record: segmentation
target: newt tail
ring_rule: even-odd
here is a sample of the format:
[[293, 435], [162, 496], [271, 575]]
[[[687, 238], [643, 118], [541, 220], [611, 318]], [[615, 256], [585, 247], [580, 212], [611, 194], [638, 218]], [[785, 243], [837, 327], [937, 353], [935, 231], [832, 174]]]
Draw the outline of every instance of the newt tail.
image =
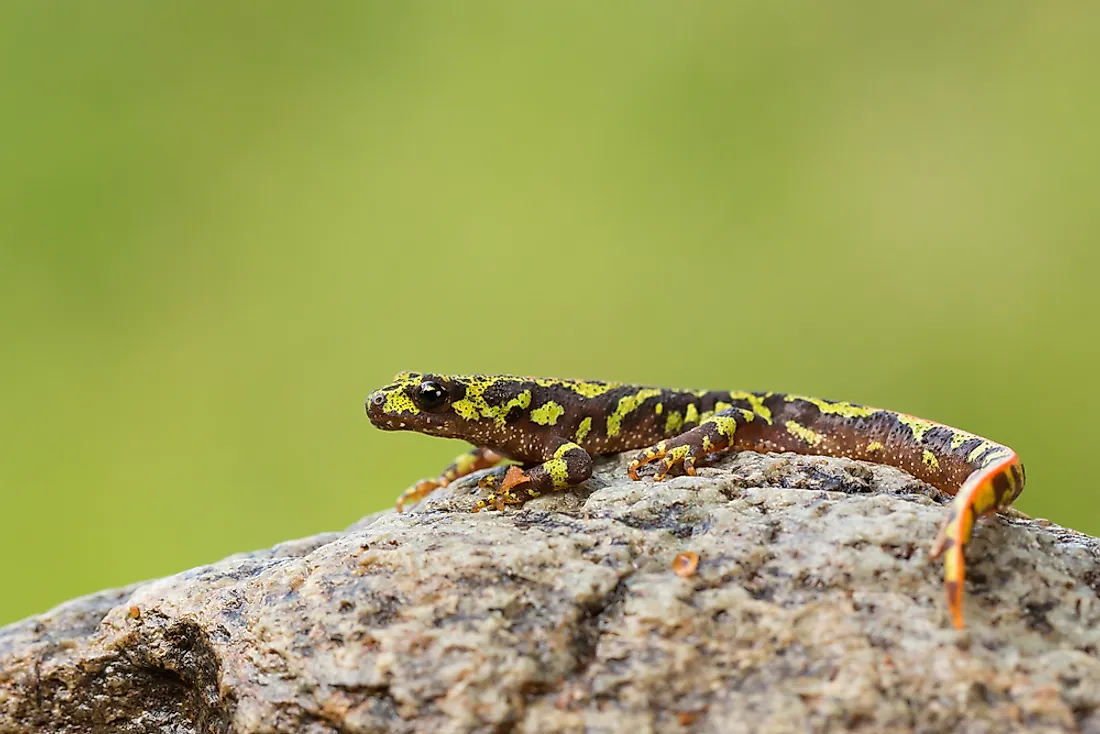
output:
[[365, 407], [373, 424], [387, 430], [412, 430], [432, 435], [466, 439], [476, 448], [459, 458], [436, 479], [421, 480], [399, 498], [398, 509], [471, 472], [491, 467], [508, 457], [521, 466], [496, 467], [479, 482], [494, 491], [477, 508], [509, 505], [580, 484], [592, 474], [592, 456], [642, 449], [628, 467], [629, 476], [638, 481], [642, 467], [656, 463], [655, 481], [678, 469], [690, 474], [712, 454], [729, 449], [845, 457], [898, 467], [955, 497], [931, 550], [932, 558], [943, 555], [946, 600], [955, 628], [963, 628], [964, 551], [978, 517], [1007, 509], [1024, 488], [1024, 468], [1015, 452], [999, 443], [935, 422], [892, 411], [805, 396], [768, 392], [671, 390], [607, 382], [483, 375], [452, 376], [400, 373], [392, 383], [370, 394]]

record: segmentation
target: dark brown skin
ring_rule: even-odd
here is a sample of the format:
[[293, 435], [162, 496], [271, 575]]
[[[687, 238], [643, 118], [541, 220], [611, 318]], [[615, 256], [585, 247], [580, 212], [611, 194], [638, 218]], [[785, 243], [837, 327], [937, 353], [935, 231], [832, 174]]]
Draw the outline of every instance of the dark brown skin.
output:
[[949, 603], [956, 626], [962, 627], [963, 547], [968, 540], [976, 517], [1007, 508], [1024, 488], [1023, 466], [1012, 449], [964, 431], [901, 413], [809, 397], [767, 392], [682, 391], [603, 382], [483, 375], [451, 376], [403, 373], [368, 397], [366, 408], [372, 423], [385, 430], [409, 430], [470, 441], [477, 448], [458, 459], [435, 480], [422, 480], [398, 499], [398, 509], [465, 475], [511, 457], [524, 465], [493, 470], [480, 484], [497, 490], [478, 506], [501, 508], [581, 483], [591, 475], [592, 456], [645, 448], [630, 465], [629, 473], [635, 480], [644, 464], [660, 462], [654, 478], [659, 481], [677, 466], [690, 474], [709, 454], [728, 449], [847, 457], [898, 467], [957, 498], [932, 551], [934, 556], [945, 552], [945, 576]]

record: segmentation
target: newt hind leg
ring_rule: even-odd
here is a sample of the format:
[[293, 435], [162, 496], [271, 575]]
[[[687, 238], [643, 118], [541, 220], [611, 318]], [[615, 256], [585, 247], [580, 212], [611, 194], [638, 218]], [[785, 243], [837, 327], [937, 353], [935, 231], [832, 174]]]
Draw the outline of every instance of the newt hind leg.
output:
[[733, 446], [737, 427], [751, 422], [756, 416], [752, 411], [736, 407], [732, 407], [717, 413], [693, 428], [669, 439], [664, 440], [640, 452], [629, 465], [628, 472], [633, 481], [639, 479], [638, 470], [643, 466], [658, 461], [662, 461], [654, 477], [655, 482], [663, 480], [673, 468], [679, 465], [689, 475], [695, 475], [696, 464], [708, 455]]
[[448, 486], [451, 482], [476, 471], [494, 466], [504, 459], [492, 449], [479, 447], [457, 457], [438, 477], [429, 479], [422, 479], [402, 493], [396, 501], [396, 509], [398, 513], [402, 513], [406, 505], [417, 502], [438, 489]]
[[1007, 509], [1023, 490], [1025, 477], [1023, 466], [1016, 454], [1010, 451], [1007, 455], [995, 459], [985, 466], [974, 471], [966, 480], [955, 496], [952, 506], [930, 551], [932, 560], [944, 554], [944, 579], [947, 602], [954, 626], [958, 629], [964, 628], [962, 604], [964, 591], [965, 573], [964, 548], [969, 541], [977, 518]]

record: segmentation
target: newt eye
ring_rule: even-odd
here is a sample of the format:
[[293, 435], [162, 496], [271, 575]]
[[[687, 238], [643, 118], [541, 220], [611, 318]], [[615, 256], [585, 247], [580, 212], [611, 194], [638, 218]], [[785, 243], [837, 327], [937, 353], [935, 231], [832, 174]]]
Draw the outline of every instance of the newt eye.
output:
[[427, 412], [437, 411], [444, 407], [448, 401], [448, 394], [445, 387], [437, 381], [427, 380], [422, 382], [416, 387], [414, 399], [420, 409]]

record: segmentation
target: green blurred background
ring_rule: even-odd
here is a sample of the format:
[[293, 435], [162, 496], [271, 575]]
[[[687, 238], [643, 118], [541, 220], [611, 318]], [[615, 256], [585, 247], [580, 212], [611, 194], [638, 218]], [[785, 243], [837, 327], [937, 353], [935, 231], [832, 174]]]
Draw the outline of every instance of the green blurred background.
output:
[[1091, 479], [1100, 396], [1096, 391], [1100, 164], [1097, 10], [1088, 3], [881, 4], [584, 2], [481, 4], [329, 3], [44, 3], [19, 0], [0, 9], [0, 303], [4, 308], [0, 498], [0, 625], [99, 588], [175, 572], [228, 554], [347, 525], [390, 502], [413, 479], [436, 473], [461, 447], [455, 442], [373, 430], [362, 411], [364, 396], [400, 370], [505, 372], [603, 378], [669, 385], [797, 391], [891, 407], [964, 427], [1014, 446], [1027, 462], [1030, 483], [1020, 508], [1091, 533], [1100, 533], [1100, 498]]

